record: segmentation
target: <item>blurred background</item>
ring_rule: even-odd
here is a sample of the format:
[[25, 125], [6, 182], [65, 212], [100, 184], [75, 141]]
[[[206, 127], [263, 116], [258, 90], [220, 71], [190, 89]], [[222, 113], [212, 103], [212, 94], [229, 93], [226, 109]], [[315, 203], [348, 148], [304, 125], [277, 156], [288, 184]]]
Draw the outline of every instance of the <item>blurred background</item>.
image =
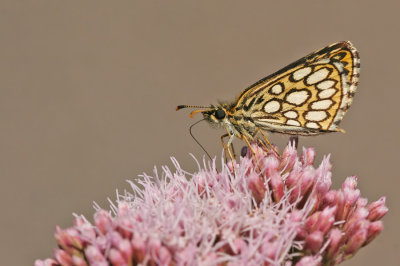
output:
[[[154, 166], [171, 165], [169, 157], [175, 156], [186, 171], [195, 171], [197, 167], [189, 152], [201, 159], [204, 153], [189, 135], [188, 127], [200, 118], [190, 119], [188, 110], [174, 112], [177, 104], [207, 105], [222, 100], [230, 101], [250, 84], [313, 51], [338, 41], [351, 40], [361, 54], [361, 75], [359, 88], [352, 106], [341, 125], [347, 132], [300, 139], [300, 146], [315, 146], [318, 164], [323, 155], [332, 153], [334, 188], [338, 188], [347, 176], [357, 174], [362, 195], [372, 201], [386, 194], [389, 213], [384, 219], [385, 229], [379, 237], [344, 265], [396, 265], [400, 259], [399, 201], [399, 122], [400, 22], [398, 18], [399, 3], [395, 1], [343, 1], [151, 1], [37, 1], [1, 1], [0, 6], [0, 187], [1, 229], [0, 254], [2, 265], [32, 265], [35, 259], [52, 256], [55, 241], [53, 236], [55, 225], [72, 226], [72, 213], [83, 214], [92, 220], [94, 201], [104, 208], [109, 207], [108, 198], [115, 200], [116, 190], [130, 189], [126, 179], [134, 179], [143, 172], [151, 174]], [[212, 156], [221, 156], [222, 150], [219, 137], [225, 132], [201, 123], [194, 128], [194, 134]], [[281, 148], [288, 142], [288, 136], [273, 134], [269, 138]], [[235, 142], [238, 151], [244, 143]]]

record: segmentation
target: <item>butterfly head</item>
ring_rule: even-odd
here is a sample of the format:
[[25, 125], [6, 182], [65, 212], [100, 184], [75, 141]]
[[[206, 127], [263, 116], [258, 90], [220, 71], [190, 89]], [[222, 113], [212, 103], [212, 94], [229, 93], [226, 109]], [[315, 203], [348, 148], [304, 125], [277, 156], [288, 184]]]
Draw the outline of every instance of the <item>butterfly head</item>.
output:
[[190, 113], [191, 118], [192, 117], [197, 113], [202, 113], [203, 117], [207, 121], [212, 125], [217, 126], [221, 126], [226, 123], [227, 115], [227, 111], [226, 107], [222, 105], [214, 106], [213, 105], [205, 107], [203, 106], [194, 106], [184, 105], [180, 105], [176, 107], [176, 110], [179, 110], [183, 108], [204, 108], [202, 109], [195, 110]]

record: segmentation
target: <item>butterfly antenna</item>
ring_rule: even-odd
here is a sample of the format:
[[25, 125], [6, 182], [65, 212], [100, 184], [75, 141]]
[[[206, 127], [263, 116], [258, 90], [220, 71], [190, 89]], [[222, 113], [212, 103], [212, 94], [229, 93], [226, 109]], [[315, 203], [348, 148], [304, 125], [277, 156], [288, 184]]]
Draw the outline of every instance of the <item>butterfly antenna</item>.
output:
[[212, 108], [209, 106], [202, 106], [186, 105], [179, 105], [177, 106], [176, 107], [176, 111], [177, 111], [184, 108]]
[[192, 137], [203, 150], [207, 155], [210, 159], [211, 160], [212, 160], [211, 156], [209, 154], [196, 138], [194, 136], [192, 133], [192, 130], [193, 126], [194, 126], [201, 122], [205, 120], [206, 119], [202, 119], [198, 121], [190, 126], [189, 131], [189, 132]]

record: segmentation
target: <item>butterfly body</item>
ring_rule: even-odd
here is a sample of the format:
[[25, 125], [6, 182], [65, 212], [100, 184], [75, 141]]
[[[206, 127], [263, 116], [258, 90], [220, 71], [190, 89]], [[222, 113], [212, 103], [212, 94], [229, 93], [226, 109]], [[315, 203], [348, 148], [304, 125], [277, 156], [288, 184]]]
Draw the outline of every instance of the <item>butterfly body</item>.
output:
[[[191, 115], [200, 112], [209, 123], [215, 126], [225, 127], [230, 138], [228, 146], [235, 136], [248, 142], [255, 139], [258, 132], [262, 130], [293, 135], [315, 135], [332, 132], [344, 132], [338, 126], [352, 102], [358, 84], [360, 64], [359, 54], [353, 45], [347, 41], [336, 43], [314, 52], [302, 58], [253, 84], [246, 89], [231, 103], [222, 103], [215, 106], [211, 105], [204, 110], [195, 110]], [[183, 105], [177, 107], [177, 110], [187, 107], [196, 107]]]
[[251, 118], [250, 113], [239, 113], [232, 109], [232, 104], [220, 104], [214, 108], [216, 110], [211, 110], [207, 112], [202, 113], [205, 120], [209, 122], [212, 126], [225, 128], [229, 135], [239, 137], [237, 138], [242, 138], [242, 135], [246, 136], [248, 139], [253, 140], [256, 129], [256, 126], [253, 119]]

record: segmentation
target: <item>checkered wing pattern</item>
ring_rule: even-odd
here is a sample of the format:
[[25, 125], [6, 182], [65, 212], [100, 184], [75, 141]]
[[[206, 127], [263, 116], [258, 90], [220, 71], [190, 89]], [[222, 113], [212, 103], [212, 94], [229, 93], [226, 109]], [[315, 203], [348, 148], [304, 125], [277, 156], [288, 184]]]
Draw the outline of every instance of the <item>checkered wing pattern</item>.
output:
[[284, 68], [252, 85], [242, 92], [231, 106], [229, 112], [238, 117], [250, 117], [255, 127], [274, 132], [299, 135], [314, 135], [326, 132], [344, 131], [338, 126], [347, 110], [351, 104], [358, 84], [360, 65], [360, 61], [358, 53], [354, 46], [348, 41], [333, 44], [300, 59]]

